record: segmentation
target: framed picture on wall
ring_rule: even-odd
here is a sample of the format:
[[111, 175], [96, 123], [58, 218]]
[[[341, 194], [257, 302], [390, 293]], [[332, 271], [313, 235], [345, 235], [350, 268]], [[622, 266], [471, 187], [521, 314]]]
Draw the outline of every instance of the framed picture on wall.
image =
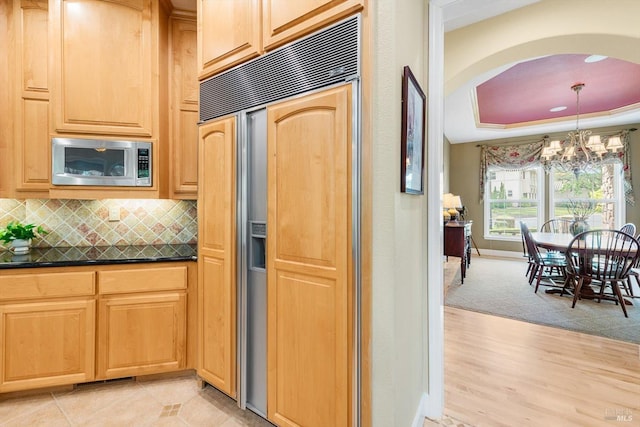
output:
[[425, 137], [426, 97], [411, 71], [409, 66], [405, 66], [403, 71], [402, 88], [402, 124], [401, 147], [401, 191], [410, 194], [424, 194], [424, 159]]

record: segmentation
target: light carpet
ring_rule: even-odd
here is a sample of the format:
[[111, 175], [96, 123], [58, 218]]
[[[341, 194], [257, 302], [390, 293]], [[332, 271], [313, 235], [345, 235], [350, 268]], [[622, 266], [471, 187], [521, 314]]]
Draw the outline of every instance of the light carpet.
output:
[[[572, 296], [545, 293], [546, 286], [540, 286], [538, 292], [534, 294], [534, 286], [530, 286], [525, 275], [527, 265], [525, 260], [493, 258], [485, 256], [473, 256], [463, 285], [460, 280], [460, 258], [451, 258], [445, 264], [445, 305], [555, 327], [601, 336], [618, 340], [640, 344], [640, 298], [633, 299], [633, 305], [626, 305], [629, 317], [625, 318], [620, 306], [611, 301], [579, 300], [572, 310]], [[634, 283], [634, 294], [640, 295], [640, 288]]]

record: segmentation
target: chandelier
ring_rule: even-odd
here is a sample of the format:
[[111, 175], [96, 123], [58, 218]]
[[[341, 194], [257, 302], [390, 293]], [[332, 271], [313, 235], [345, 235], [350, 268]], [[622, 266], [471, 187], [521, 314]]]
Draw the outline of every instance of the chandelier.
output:
[[571, 171], [577, 174], [601, 163], [604, 155], [610, 152], [616, 152], [624, 147], [620, 136], [610, 136], [605, 145], [600, 135], [593, 135], [591, 130], [580, 130], [579, 125], [580, 108], [579, 110], [580, 92], [585, 85], [584, 83], [577, 83], [570, 87], [576, 94], [576, 130], [568, 133], [568, 137], [564, 141], [554, 140], [550, 141], [545, 137], [544, 144], [541, 155], [542, 160], [546, 168], [554, 167], [564, 171]]

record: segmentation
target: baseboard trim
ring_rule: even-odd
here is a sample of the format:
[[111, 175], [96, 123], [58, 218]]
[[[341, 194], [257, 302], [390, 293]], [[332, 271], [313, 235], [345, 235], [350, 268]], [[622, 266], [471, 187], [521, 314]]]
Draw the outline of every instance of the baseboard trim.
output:
[[427, 408], [427, 404], [428, 398], [427, 393], [423, 393], [412, 424], [412, 427], [421, 427], [424, 425], [424, 421], [426, 417]]
[[[516, 258], [524, 260], [523, 252], [506, 251], [486, 249], [481, 249], [480, 253], [481, 253], [480, 257], [485, 256], [489, 257], [506, 258]], [[478, 256], [476, 252], [472, 252], [472, 259]]]

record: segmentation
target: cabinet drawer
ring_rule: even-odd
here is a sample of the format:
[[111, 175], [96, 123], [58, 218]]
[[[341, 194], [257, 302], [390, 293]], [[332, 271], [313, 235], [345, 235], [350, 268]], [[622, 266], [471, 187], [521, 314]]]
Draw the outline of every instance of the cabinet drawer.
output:
[[177, 266], [175, 267], [163, 267], [139, 269], [130, 269], [103, 271], [98, 271], [98, 288], [99, 294], [116, 294], [138, 292], [160, 291], [167, 290], [186, 289], [187, 285], [187, 266]]
[[94, 284], [94, 277], [95, 273], [92, 271], [85, 271], [81, 272], [46, 273], [38, 274], [25, 274], [0, 276], [0, 301], [31, 298], [44, 298], [59, 297], [82, 296], [94, 295], [95, 291]]

